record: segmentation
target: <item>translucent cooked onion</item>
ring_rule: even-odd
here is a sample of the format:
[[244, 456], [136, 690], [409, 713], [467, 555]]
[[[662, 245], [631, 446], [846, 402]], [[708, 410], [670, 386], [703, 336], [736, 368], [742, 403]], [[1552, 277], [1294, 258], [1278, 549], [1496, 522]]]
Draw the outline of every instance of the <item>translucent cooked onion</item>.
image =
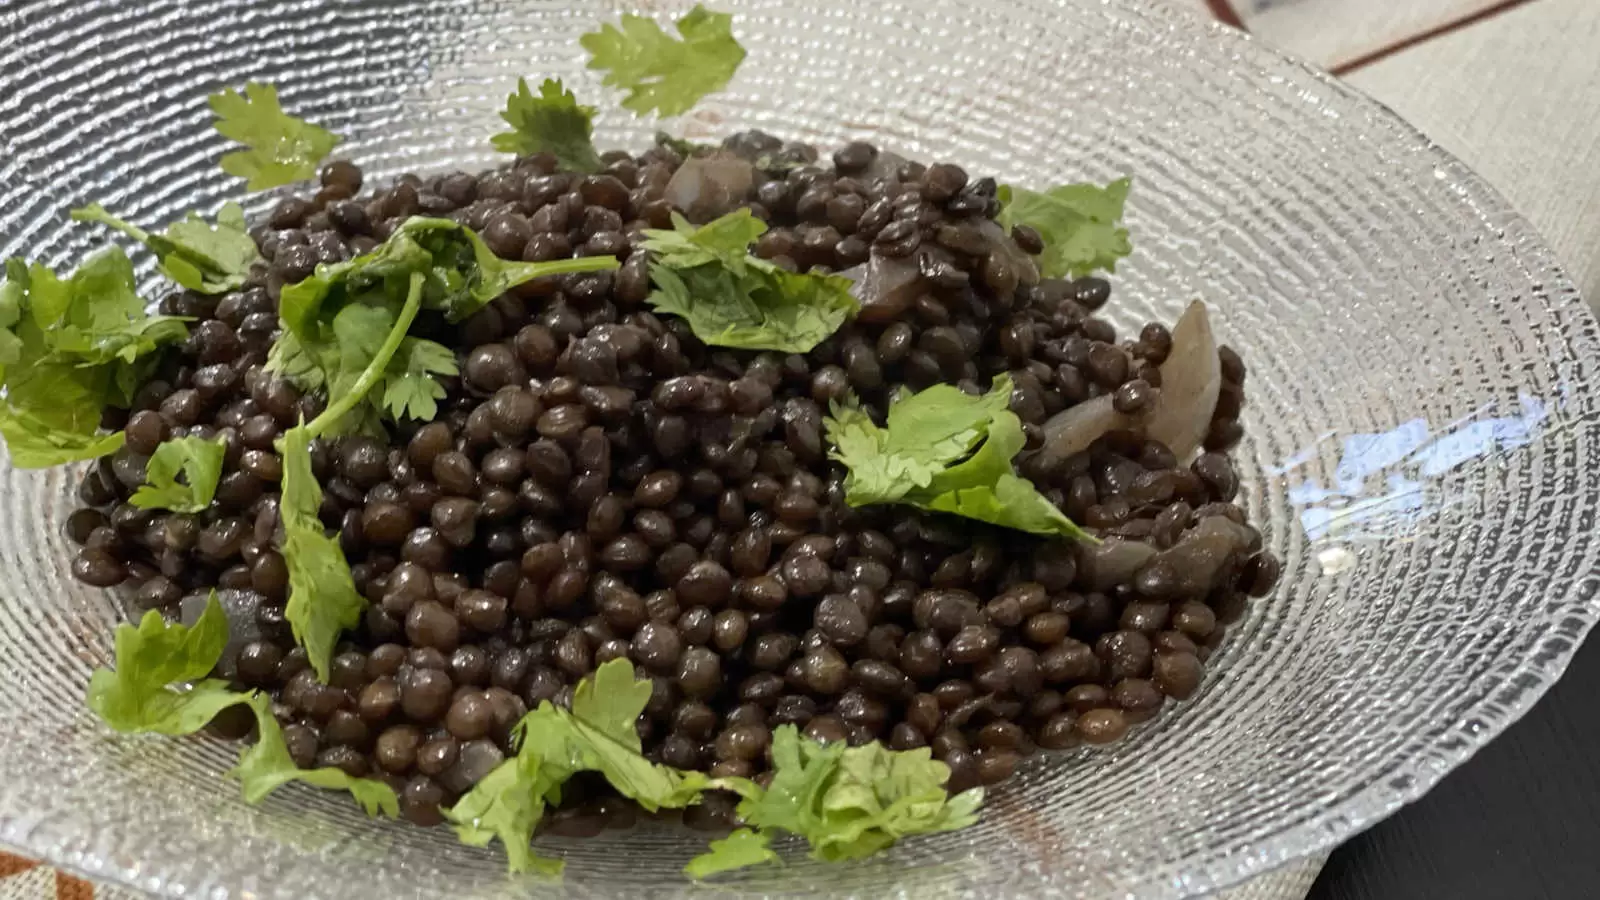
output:
[[1172, 547], [1152, 556], [1145, 568], [1162, 567], [1168, 590], [1184, 595], [1202, 594], [1212, 589], [1227, 564], [1248, 550], [1252, 535], [1249, 530], [1224, 516], [1207, 516], [1190, 530]]
[[1129, 579], [1158, 553], [1153, 546], [1147, 543], [1109, 537], [1096, 544], [1084, 544], [1079, 549], [1078, 563], [1080, 576], [1091, 590], [1106, 590]]
[[731, 155], [719, 154], [710, 156], [692, 158], [684, 162], [673, 175], [665, 189], [664, 198], [674, 206], [685, 211], [692, 221], [707, 221], [728, 212], [743, 203], [754, 182], [754, 166], [748, 161]]
[[1189, 306], [1174, 328], [1172, 348], [1161, 368], [1161, 391], [1152, 409], [1140, 417], [1116, 412], [1111, 395], [1105, 394], [1064, 410], [1045, 422], [1045, 453], [1053, 460], [1063, 459], [1088, 448], [1096, 440], [1112, 430], [1142, 431], [1146, 436], [1167, 446], [1182, 461], [1199, 449], [1215, 410], [1221, 386], [1220, 362], [1206, 307], [1198, 299]]
[[1162, 389], [1154, 408], [1146, 415], [1143, 424], [1147, 436], [1164, 444], [1182, 461], [1199, 448], [1207, 432], [1218, 401], [1221, 383], [1220, 361], [1207, 310], [1203, 302], [1197, 300], [1190, 305], [1173, 330], [1172, 348], [1167, 359], [1161, 366]]
[[979, 222], [978, 231], [990, 241], [990, 246], [1004, 256], [1018, 275], [1018, 283], [1024, 286], [1032, 286], [1039, 283], [1040, 273], [1034, 257], [1022, 251], [1008, 233], [996, 222], [986, 219]]
[[916, 263], [910, 258], [890, 258], [874, 253], [866, 263], [844, 273], [857, 281], [851, 292], [862, 306], [858, 317], [863, 321], [878, 324], [886, 324], [897, 319], [910, 309], [922, 289], [922, 279]]

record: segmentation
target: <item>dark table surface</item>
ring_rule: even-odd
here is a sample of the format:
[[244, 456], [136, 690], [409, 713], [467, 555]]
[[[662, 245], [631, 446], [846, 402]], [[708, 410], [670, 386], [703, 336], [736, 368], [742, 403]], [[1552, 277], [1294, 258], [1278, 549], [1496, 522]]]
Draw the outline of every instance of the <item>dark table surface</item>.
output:
[[1584, 900], [1600, 899], [1600, 636], [1586, 641], [1564, 676], [1530, 712], [1422, 798], [1334, 852], [1309, 895], [1311, 900]]

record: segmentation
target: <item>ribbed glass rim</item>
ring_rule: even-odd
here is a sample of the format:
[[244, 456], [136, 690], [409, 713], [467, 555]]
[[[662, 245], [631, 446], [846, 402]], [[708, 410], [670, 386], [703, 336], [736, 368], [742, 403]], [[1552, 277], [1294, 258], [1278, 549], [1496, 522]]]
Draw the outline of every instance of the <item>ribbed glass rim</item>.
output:
[[[1569, 580], [1548, 606], [1559, 611], [1540, 623], [1545, 632], [1532, 655], [1483, 675], [1492, 688], [1457, 720], [1408, 744], [1386, 770], [1376, 773], [1366, 785], [1308, 814], [1301, 822], [1267, 835], [1233, 855], [1208, 858], [1180, 877], [1148, 886], [1148, 897], [1177, 899], [1229, 887], [1301, 857], [1331, 848], [1417, 799], [1523, 715], [1563, 673], [1575, 651], [1600, 616], [1595, 579], [1581, 576]], [[1367, 123], [1392, 145], [1425, 156], [1456, 190], [1450, 205], [1470, 207], [1502, 229], [1500, 245], [1514, 248], [1527, 269], [1553, 273], [1542, 285], [1554, 306], [1572, 320], [1593, 322], [1592, 314], [1540, 235], [1491, 185], [1389, 108], [1312, 65], [1265, 45], [1251, 36], [1218, 23], [1209, 23], [1158, 0], [1102, 0], [1169, 23], [1193, 43], [1210, 42], [1256, 69], [1292, 69], [1367, 115]], [[47, 831], [23, 828], [25, 811], [0, 808], [0, 847], [79, 875], [138, 890], [151, 871], [118, 866], [110, 859], [77, 857], [63, 851]], [[1577, 343], [1574, 353], [1600, 351], [1600, 343], [1588, 336]], [[1062, 6], [1087, 0], [1054, 0]], [[1593, 557], [1593, 544], [1583, 550]]]

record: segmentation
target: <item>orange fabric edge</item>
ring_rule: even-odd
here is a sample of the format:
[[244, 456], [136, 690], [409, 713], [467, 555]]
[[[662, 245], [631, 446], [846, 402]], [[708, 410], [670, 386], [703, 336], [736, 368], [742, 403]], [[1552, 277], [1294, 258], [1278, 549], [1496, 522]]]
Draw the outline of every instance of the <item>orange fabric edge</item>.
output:
[[19, 874], [36, 867], [37, 863], [27, 859], [6, 853], [0, 851], [0, 877], [7, 877]]
[[93, 900], [94, 894], [94, 889], [92, 884], [81, 879], [56, 871], [56, 894], [57, 900]]

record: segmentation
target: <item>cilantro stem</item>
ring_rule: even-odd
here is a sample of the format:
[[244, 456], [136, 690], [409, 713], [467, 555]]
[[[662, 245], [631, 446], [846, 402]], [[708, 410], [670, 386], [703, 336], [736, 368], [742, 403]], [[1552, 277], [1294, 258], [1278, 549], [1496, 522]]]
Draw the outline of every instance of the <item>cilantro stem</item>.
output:
[[618, 266], [614, 257], [602, 256], [591, 256], [589, 257], [578, 257], [528, 264], [530, 269], [537, 273], [535, 277], [540, 277], [616, 269]]
[[371, 361], [348, 391], [336, 400], [306, 427], [309, 437], [317, 437], [355, 408], [378, 383], [408, 333], [409, 329], [420, 309], [425, 276], [422, 272], [413, 272], [410, 277], [408, 295], [398, 315], [397, 321]]
[[131, 223], [109, 214], [100, 204], [96, 203], [89, 206], [72, 210], [70, 216], [72, 220], [102, 224], [120, 232], [141, 243], [149, 243], [151, 236], [149, 232]]

